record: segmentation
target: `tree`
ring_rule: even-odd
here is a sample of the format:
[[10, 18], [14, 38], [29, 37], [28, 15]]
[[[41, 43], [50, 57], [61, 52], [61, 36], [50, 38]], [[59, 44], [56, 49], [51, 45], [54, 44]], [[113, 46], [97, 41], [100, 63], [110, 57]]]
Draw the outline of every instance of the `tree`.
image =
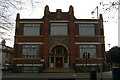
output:
[[119, 0], [102, 0], [99, 4], [100, 11], [99, 9], [100, 13], [102, 13], [104, 17], [104, 22], [113, 22], [117, 23], [118, 21], [118, 9], [119, 11], [118, 5], [120, 4]]
[[[0, 37], [4, 39], [5, 41], [6, 39], [6, 36], [9, 36], [7, 37], [7, 39], [11, 40], [9, 39], [11, 38], [8, 38], [10, 36], [12, 35], [9, 35], [13, 30], [13, 22], [10, 21], [12, 21], [11, 18], [12, 14], [15, 9], [18, 9], [17, 5], [15, 4], [19, 3], [17, 4], [21, 3], [19, 1], [11, 0], [0, 0]], [[13, 9], [14, 9], [14, 10], [13, 11]]]
[[116, 46], [112, 48], [107, 52], [107, 60], [108, 62], [113, 64], [114, 62], [117, 66], [118, 65], [120, 64], [120, 47]]
[[14, 33], [15, 24], [14, 19], [15, 21], [15, 17], [12, 16], [15, 14], [17, 13], [15, 12], [25, 9], [30, 8], [34, 9], [35, 8], [39, 6], [37, 5], [39, 5], [44, 1], [46, 0], [0, 0], [0, 38], [4, 39], [5, 40], [10, 40], [8, 41], [13, 42], [14, 36], [13, 31]]

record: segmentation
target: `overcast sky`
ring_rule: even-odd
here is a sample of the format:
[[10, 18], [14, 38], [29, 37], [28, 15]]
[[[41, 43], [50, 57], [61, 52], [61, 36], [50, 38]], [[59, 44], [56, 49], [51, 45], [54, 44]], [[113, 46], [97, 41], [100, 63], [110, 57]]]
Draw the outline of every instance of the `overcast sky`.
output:
[[[92, 15], [91, 13], [96, 7], [97, 5], [99, 8], [99, 14], [102, 13], [103, 13], [103, 17], [105, 21], [109, 21], [107, 22], [105, 22], [104, 25], [105, 41], [106, 50], [109, 50], [109, 48], [108, 44], [110, 44], [110, 48], [114, 46], [117, 46], [118, 44], [118, 23], [116, 23], [117, 21], [117, 15], [118, 15], [116, 11], [115, 13], [114, 11], [110, 12], [104, 12], [103, 9], [103, 5], [102, 7], [99, 3], [103, 1], [102, 5], [103, 4], [109, 4], [109, 3], [117, 0], [41, 0], [42, 2], [37, 6], [39, 7], [31, 9], [28, 5], [27, 8], [28, 9], [24, 9], [20, 11], [18, 11], [20, 14], [21, 18], [42, 18], [44, 14], [44, 9], [45, 5], [48, 5], [51, 12], [55, 12], [57, 8], [58, 9], [62, 9], [63, 12], [67, 12], [69, 10], [69, 6], [72, 5], [74, 8], [74, 16], [78, 19], [88, 19], [94, 17], [96, 18], [97, 16], [97, 14]], [[11, 45], [11, 43], [7, 42], [7, 45]], [[14, 20], [16, 17], [16, 13], [14, 16]], [[104, 6], [104, 8], [108, 7], [109, 5], [108, 6]], [[111, 12], [114, 12], [114, 15], [113, 14], [113, 13]], [[96, 9], [95, 12], [96, 14]], [[13, 46], [13, 41], [12, 44]], [[112, 21], [113, 20], [115, 21]]]

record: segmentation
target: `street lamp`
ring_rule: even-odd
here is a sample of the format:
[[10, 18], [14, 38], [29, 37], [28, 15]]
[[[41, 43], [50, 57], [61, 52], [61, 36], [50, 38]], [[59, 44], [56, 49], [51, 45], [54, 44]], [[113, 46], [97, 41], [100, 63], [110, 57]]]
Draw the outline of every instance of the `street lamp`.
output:
[[110, 43], [108, 45], [109, 47], [109, 51], [110, 49]]
[[[98, 21], [97, 19], [98, 23], [98, 30], [99, 42], [99, 47], [100, 53], [99, 51], [100, 55], [100, 70], [101, 80], [103, 80], [102, 67], [102, 56], [101, 51], [101, 47], [100, 43], [101, 43], [100, 33], [101, 31], [100, 30], [100, 26], [98, 16], [99, 13], [98, 10], [99, 12], [98, 8], [99, 10], [98, 6], [90, 13], [93, 14], [95, 13], [95, 10], [97, 10], [97, 17]], [[100, 19], [100, 21], [101, 21], [101, 20]]]

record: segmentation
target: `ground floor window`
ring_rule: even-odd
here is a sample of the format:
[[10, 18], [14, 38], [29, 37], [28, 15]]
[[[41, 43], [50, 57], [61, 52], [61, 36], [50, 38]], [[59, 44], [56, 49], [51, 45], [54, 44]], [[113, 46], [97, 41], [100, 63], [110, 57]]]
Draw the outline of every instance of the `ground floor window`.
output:
[[22, 58], [33, 58], [38, 57], [39, 51], [39, 45], [23, 45], [22, 48]]
[[39, 67], [33, 66], [23, 66], [22, 68], [22, 72], [39, 72]]
[[76, 64], [74, 67], [75, 71], [78, 72], [87, 72], [94, 71], [99, 72], [100, 71], [100, 67], [99, 64], [86, 64], [88, 65], [84, 64]]
[[[86, 58], [84, 57], [91, 58], [96, 58], [96, 45], [91, 45], [93, 44], [89, 45], [80, 45], [80, 58]], [[87, 53], [87, 54], [86, 55], [86, 53]]]

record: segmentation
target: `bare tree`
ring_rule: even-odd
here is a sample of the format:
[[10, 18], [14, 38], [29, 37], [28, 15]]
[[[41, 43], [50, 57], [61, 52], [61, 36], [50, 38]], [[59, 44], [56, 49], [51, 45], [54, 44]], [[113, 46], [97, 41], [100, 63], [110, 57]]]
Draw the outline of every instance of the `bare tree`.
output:
[[12, 17], [14, 13], [15, 13], [19, 10], [27, 9], [28, 7], [33, 9], [37, 7], [37, 6], [41, 4], [46, 0], [0, 0], [0, 38], [5, 39], [3, 40], [13, 41], [13, 35], [14, 37], [13, 30], [14, 32], [15, 23], [13, 17]]
[[104, 15], [104, 19], [105, 21], [103, 22], [116, 22], [117, 24], [118, 19], [118, 15], [117, 15], [119, 7], [118, 9], [118, 5], [120, 5], [120, 4], [119, 0], [104, 0], [102, 1], [101, 1], [99, 5], [101, 8], [100, 7], [100, 12]]

